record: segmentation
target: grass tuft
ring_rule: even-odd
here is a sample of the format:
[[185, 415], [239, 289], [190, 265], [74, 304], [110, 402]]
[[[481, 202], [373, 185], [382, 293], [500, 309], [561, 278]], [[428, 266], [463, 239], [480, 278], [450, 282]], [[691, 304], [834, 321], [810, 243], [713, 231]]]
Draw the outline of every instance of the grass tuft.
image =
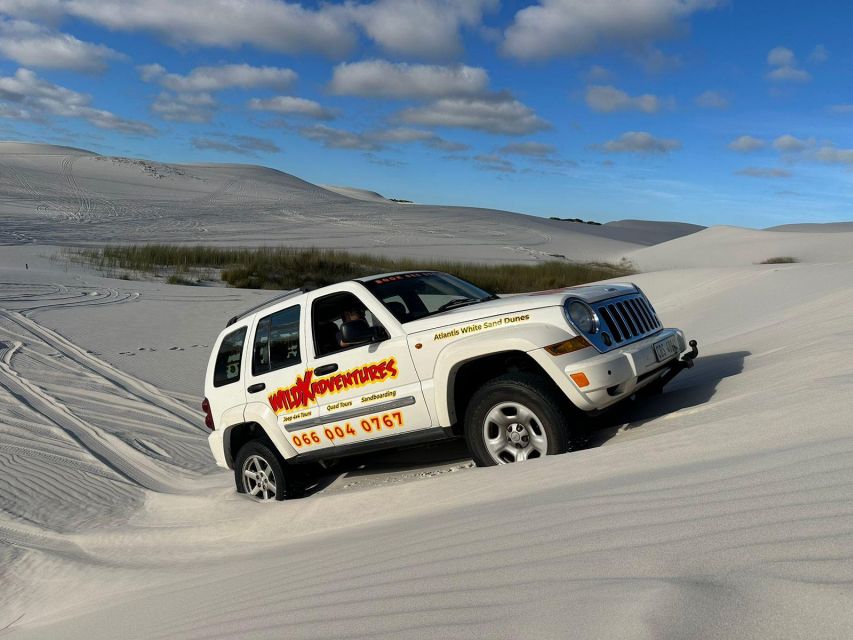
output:
[[625, 260], [618, 265], [606, 263], [574, 263], [566, 261], [550, 261], [527, 265], [503, 265], [468, 263], [422, 259], [399, 259], [349, 253], [336, 250], [311, 248], [299, 249], [286, 247], [230, 248], [149, 244], [145, 245], [117, 245], [94, 248], [68, 250], [67, 255], [73, 260], [89, 264], [102, 271], [113, 272], [119, 270], [158, 275], [162, 272], [170, 273], [167, 283], [195, 284], [185, 276], [218, 269], [222, 281], [234, 287], [258, 289], [287, 289], [310, 286], [317, 287], [378, 273], [411, 270], [436, 270], [451, 273], [496, 293], [506, 293], [557, 288], [628, 275], [635, 272]]

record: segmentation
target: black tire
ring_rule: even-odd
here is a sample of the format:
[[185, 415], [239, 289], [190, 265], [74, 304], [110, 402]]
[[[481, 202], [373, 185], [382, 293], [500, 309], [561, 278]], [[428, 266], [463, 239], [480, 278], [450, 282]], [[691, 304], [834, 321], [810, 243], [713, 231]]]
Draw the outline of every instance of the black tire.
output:
[[[569, 451], [572, 433], [570, 416], [566, 410], [568, 401], [560, 395], [558, 390], [554, 390], [551, 381], [539, 375], [523, 372], [516, 372], [502, 375], [483, 384], [473, 395], [467, 407], [464, 424], [466, 441], [473, 459], [478, 466], [490, 466], [517, 461], [517, 456], [524, 455], [523, 460], [564, 453]], [[493, 454], [487, 442], [496, 443], [504, 431], [510, 434], [505, 437], [508, 450], [500, 454]], [[526, 408], [533, 416], [526, 420], [516, 412], [518, 423], [512, 424], [512, 406]], [[512, 442], [509, 438], [513, 429], [524, 430], [518, 442]], [[494, 420], [487, 421], [487, 417], [498, 415], [511, 423], [503, 426]], [[533, 447], [533, 440], [539, 441], [539, 449]]]
[[[301, 497], [304, 495], [304, 484], [300, 474], [294, 473], [274, 451], [266, 444], [259, 440], [252, 440], [243, 445], [238, 452], [234, 467], [235, 482], [238, 493], [245, 493], [255, 501], [264, 502], [269, 502]], [[263, 489], [258, 489], [258, 481], [246, 476], [247, 467], [256, 475], [261, 469], [264, 473], [264, 480]]]

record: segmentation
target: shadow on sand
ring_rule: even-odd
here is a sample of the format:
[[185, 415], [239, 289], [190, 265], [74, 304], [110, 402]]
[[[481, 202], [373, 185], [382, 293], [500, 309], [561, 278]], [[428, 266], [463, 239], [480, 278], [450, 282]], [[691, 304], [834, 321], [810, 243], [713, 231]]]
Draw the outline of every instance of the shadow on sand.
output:
[[[636, 429], [657, 418], [683, 409], [704, 404], [712, 398], [721, 379], [741, 374], [745, 358], [751, 355], [748, 350], [698, 357], [694, 367], [682, 373], [666, 387], [662, 394], [643, 397], [624, 402], [594, 418], [586, 419], [585, 433], [575, 445], [575, 450], [599, 447], [625, 429]], [[307, 496], [330, 488], [332, 484], [366, 487], [397, 483], [444, 473], [472, 464], [464, 440], [458, 439], [433, 444], [344, 458], [328, 469], [315, 468], [312, 473], [312, 486], [308, 488]]]
[[636, 429], [657, 418], [677, 411], [707, 403], [715, 395], [717, 384], [723, 379], [742, 373], [745, 358], [752, 354], [748, 351], [738, 351], [708, 356], [701, 356], [696, 359], [694, 368], [682, 373], [667, 386], [662, 394], [637, 398], [620, 404], [590, 420], [586, 439], [579, 448], [591, 448], [602, 445], [620, 431], [628, 429]]

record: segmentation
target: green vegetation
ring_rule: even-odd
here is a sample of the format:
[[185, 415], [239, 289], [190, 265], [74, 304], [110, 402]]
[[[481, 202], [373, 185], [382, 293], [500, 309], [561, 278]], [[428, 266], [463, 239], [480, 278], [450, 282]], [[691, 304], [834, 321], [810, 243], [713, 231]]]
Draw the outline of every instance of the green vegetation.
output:
[[591, 221], [586, 221], [579, 218], [563, 218], [552, 216], [548, 219], [558, 221], [563, 221], [579, 223], [601, 226], [601, 222]]
[[197, 285], [199, 281], [196, 279], [191, 279], [179, 274], [172, 274], [166, 277], [166, 282], [169, 284], [175, 284], [182, 285], [193, 286]]
[[218, 271], [222, 280], [231, 286], [243, 288], [286, 289], [308, 286], [317, 287], [378, 273], [411, 270], [438, 270], [451, 273], [496, 293], [508, 293], [556, 288], [627, 275], [634, 272], [625, 261], [617, 265], [602, 263], [578, 263], [551, 261], [528, 265], [491, 265], [432, 260], [386, 258], [325, 249], [263, 248], [223, 248], [199, 246], [153, 245], [115, 245], [106, 247], [69, 250], [65, 255], [73, 260], [86, 263], [108, 273], [129, 272], [167, 276], [169, 282], [194, 284]]
[[761, 262], [760, 264], [782, 264], [797, 263], [798, 261], [796, 258], [788, 256], [783, 256], [779, 257], [775, 257], [769, 258]]

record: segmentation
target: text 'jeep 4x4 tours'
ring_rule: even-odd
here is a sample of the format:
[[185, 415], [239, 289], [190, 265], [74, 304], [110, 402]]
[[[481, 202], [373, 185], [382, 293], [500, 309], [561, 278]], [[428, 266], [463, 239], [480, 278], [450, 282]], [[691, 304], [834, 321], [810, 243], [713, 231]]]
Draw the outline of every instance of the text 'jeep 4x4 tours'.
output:
[[297, 497], [303, 489], [299, 463], [459, 436], [465, 437], [474, 461], [482, 466], [522, 461], [568, 451], [580, 412], [599, 411], [644, 389], [660, 389], [699, 354], [693, 340], [688, 351], [681, 330], [664, 328], [643, 292], [633, 284], [594, 285], [499, 297], [453, 276], [438, 272], [405, 272], [363, 278], [310, 291], [292, 291], [230, 320], [214, 345], [205, 380], [205, 410], [211, 449], [218, 465], [234, 470], [237, 489], [260, 501]]

